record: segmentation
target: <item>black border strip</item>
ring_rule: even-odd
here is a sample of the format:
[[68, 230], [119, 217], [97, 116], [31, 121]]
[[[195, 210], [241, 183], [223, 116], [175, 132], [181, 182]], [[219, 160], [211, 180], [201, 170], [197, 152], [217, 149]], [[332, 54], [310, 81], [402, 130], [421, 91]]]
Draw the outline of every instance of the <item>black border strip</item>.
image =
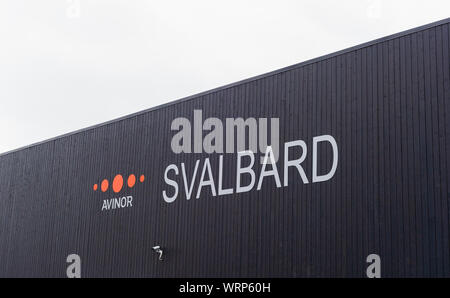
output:
[[266, 73], [238, 81], [192, 95], [176, 100], [137, 112], [87, 127], [67, 133], [48, 139], [34, 143], [8, 151], [0, 153], [0, 157], [19, 151], [62, 138], [70, 136], [107, 125], [115, 123], [153, 111], [200, 97], [212, 93], [257, 80], [278, 74], [288, 71], [314, 63], [354, 51], [377, 44], [383, 42], [415, 33], [446, 24], [450, 22], [450, 17], [445, 19], [403, 31], [351, 47], [302, 62]]

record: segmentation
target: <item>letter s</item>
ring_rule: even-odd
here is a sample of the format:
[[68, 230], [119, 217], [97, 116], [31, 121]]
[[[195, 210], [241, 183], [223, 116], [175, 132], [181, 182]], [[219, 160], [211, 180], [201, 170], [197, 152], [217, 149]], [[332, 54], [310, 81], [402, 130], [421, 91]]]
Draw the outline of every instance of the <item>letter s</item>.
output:
[[163, 192], [163, 196], [164, 200], [168, 203], [174, 202], [177, 197], [178, 193], [178, 185], [176, 181], [169, 179], [167, 175], [170, 170], [174, 170], [175, 171], [175, 175], [178, 175], [179, 172], [177, 166], [173, 164], [170, 164], [166, 169], [164, 175], [164, 179], [167, 184], [173, 186], [174, 190], [174, 193], [172, 197], [167, 196], [166, 191], [165, 189]]

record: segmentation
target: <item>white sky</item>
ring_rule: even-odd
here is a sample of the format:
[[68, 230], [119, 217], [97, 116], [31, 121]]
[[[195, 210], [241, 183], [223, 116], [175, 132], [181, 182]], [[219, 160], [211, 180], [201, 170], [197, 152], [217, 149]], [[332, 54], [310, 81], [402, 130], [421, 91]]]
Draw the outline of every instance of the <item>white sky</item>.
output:
[[381, 37], [449, 17], [450, 1], [406, 1], [384, 0], [322, 1], [247, 1], [243, 0], [205, 1], [186, 0], [182, 1], [108, 0], [0, 0], [0, 153], [109, 120], [213, 88], [300, 62]]

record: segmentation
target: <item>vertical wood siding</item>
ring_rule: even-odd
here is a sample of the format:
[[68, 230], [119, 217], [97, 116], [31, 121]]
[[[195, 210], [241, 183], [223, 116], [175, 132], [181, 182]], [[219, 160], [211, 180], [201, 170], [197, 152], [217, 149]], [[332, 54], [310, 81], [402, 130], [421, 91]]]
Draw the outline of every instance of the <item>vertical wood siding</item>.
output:
[[[64, 260], [71, 252], [81, 255], [83, 277], [364, 277], [367, 266], [365, 259], [371, 253], [380, 254], [383, 277], [450, 277], [449, 216], [450, 118], [449, 21], [432, 27], [415, 31], [240, 84], [203, 94], [195, 98], [0, 156], [0, 277], [15, 276], [64, 277], [67, 265]], [[180, 195], [174, 203], [168, 204], [163, 201], [161, 193], [166, 187], [163, 177], [165, 168], [172, 163], [179, 165], [184, 162], [190, 177], [197, 159], [210, 158], [217, 183], [218, 154], [175, 154], [170, 150], [172, 120], [177, 117], [193, 118], [193, 109], [203, 109], [203, 118], [276, 117], [280, 119], [280, 162], [284, 158], [282, 143], [302, 138], [308, 145], [308, 156], [303, 165], [310, 181], [312, 142], [314, 136], [328, 134], [334, 136], [339, 147], [339, 163], [334, 177], [327, 182], [303, 184], [295, 172], [290, 173], [288, 187], [276, 188], [273, 179], [266, 179], [261, 190], [212, 198], [206, 187], [199, 199], [185, 200], [183, 184], [179, 185]], [[132, 208], [101, 212], [102, 200], [114, 197], [112, 193], [92, 192], [92, 185], [107, 177], [111, 181], [115, 173], [145, 175], [147, 179], [126, 193], [134, 197]], [[224, 166], [223, 187], [235, 185], [236, 164], [227, 162]], [[320, 171], [330, 168], [330, 152], [319, 149]], [[162, 245], [166, 252], [164, 262], [159, 262], [151, 249], [152, 245]]]

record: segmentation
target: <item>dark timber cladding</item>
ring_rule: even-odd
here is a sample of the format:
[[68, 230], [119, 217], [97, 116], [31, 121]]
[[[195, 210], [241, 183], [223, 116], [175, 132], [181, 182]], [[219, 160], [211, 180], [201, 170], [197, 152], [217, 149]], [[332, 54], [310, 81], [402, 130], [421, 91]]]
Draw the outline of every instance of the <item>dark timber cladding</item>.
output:
[[[450, 277], [449, 217], [450, 179], [450, 106], [449, 19], [441, 21], [220, 88], [1, 155], [0, 162], [0, 277], [30, 276], [49, 277], [66, 277], [67, 255], [80, 255], [82, 277], [366, 277], [367, 255], [377, 254], [381, 257], [381, 277]], [[279, 118], [280, 156], [277, 165], [283, 185], [284, 142], [304, 140], [308, 151], [303, 166], [310, 183], [304, 184], [295, 168], [289, 168], [289, 186], [277, 187], [272, 177], [265, 178], [262, 189], [213, 197], [209, 187], [202, 188], [200, 199], [186, 200], [180, 166], [183, 162], [190, 182], [196, 162], [200, 162], [192, 197], [197, 193], [199, 176], [206, 158], [210, 160], [214, 179], [217, 188], [219, 153], [174, 153], [171, 148], [172, 137], [171, 122], [179, 116], [194, 122], [194, 110], [202, 110], [203, 120], [213, 116], [225, 122], [225, 118]], [[339, 154], [337, 169], [330, 181], [311, 183], [313, 137], [330, 134], [336, 140]], [[236, 183], [236, 154], [223, 154], [223, 188], [234, 187]], [[163, 200], [162, 191], [174, 191], [163, 178], [169, 164], [178, 166], [179, 176], [171, 172], [170, 177], [178, 183], [178, 198], [170, 204]], [[333, 155], [326, 145], [317, 150], [319, 173], [325, 173], [330, 167]], [[132, 206], [105, 211], [101, 207], [106, 200], [132, 197]], [[125, 187], [120, 193], [111, 191], [115, 174], [123, 174]], [[159, 244], [165, 252], [162, 262], [150, 248]], [[135, 187], [126, 186], [129, 174], [136, 174]], [[100, 191], [102, 179], [109, 179], [109, 188], [104, 192]], [[262, 167], [255, 162], [254, 172], [258, 178]], [[243, 177], [243, 183], [249, 183], [249, 177]]]

